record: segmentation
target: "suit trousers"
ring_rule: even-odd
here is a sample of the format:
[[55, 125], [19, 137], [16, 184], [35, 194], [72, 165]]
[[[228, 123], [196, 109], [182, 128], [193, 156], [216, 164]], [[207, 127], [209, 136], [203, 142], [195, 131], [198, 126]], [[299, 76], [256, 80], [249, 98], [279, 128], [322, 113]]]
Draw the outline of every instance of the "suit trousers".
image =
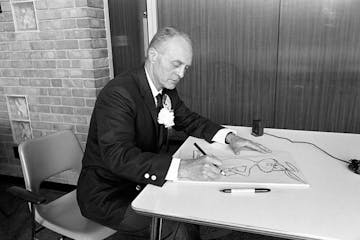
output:
[[[126, 212], [123, 220], [116, 229], [122, 237], [121, 239], [125, 238], [130, 240], [150, 239], [151, 225], [152, 218], [147, 216], [139, 215], [129, 206]], [[200, 240], [199, 226], [197, 225], [167, 220], [164, 219], [162, 224], [161, 239], [164, 240]], [[111, 227], [114, 228], [114, 226]]]

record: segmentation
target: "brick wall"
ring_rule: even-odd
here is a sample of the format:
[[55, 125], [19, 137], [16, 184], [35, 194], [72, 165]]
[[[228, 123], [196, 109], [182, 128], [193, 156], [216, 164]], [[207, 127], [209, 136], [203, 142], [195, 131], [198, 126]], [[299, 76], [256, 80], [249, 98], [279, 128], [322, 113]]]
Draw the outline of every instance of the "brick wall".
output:
[[30, 115], [29, 119], [34, 138], [64, 129], [70, 129], [75, 132], [80, 142], [84, 145], [86, 140], [90, 116], [93, 108], [97, 92], [109, 79], [109, 64], [104, 17], [103, 0], [43, 0], [33, 1], [38, 24], [38, 30], [30, 31], [18, 31], [14, 20], [11, 5], [19, 1], [0, 0], [2, 11], [0, 15], [0, 174], [21, 176], [20, 161], [14, 156], [13, 147], [17, 145], [13, 139], [6, 97], [10, 95], [17, 95], [26, 96]]

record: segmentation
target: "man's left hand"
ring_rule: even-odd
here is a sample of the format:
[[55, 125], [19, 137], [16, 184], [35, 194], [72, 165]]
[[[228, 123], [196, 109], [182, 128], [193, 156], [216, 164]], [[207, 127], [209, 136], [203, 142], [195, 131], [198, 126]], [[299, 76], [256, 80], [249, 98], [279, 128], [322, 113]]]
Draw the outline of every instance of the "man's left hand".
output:
[[262, 153], [269, 153], [272, 151], [271, 150], [264, 146], [256, 142], [246, 139], [234, 134], [235, 133], [229, 133], [226, 138], [226, 141], [234, 152], [235, 154], [239, 154], [242, 150], [251, 150], [256, 151]]

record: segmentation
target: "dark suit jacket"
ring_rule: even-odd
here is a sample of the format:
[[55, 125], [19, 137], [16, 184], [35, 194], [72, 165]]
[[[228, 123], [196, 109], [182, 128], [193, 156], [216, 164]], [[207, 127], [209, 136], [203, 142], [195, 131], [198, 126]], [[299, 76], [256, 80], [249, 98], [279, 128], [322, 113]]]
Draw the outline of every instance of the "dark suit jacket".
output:
[[[166, 153], [159, 153], [159, 128], [164, 126], [157, 123], [157, 112], [153, 97], [146, 76], [144, 67], [135, 71], [121, 75], [112, 80], [103, 88], [98, 97], [92, 114], [87, 142], [83, 160], [83, 165], [78, 183], [77, 196], [82, 215], [108, 226], [118, 226], [122, 219], [127, 208], [143, 187], [148, 183], [160, 186], [164, 184], [166, 175], [172, 159], [171, 155]], [[169, 90], [165, 89], [162, 91], [170, 97], [175, 116], [175, 129], [184, 131], [188, 134], [210, 141], [217, 131], [223, 127], [210, 121], [189, 110], [180, 99], [176, 90]]]

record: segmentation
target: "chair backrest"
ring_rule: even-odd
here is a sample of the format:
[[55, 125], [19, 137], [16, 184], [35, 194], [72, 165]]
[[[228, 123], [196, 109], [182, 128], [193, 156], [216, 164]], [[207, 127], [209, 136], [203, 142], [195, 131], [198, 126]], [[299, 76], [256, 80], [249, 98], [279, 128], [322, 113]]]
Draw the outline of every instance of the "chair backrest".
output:
[[54, 133], [54, 134], [33, 139], [22, 142], [19, 146], [19, 152], [21, 164], [25, 182], [26, 189], [36, 192], [38, 192], [42, 181], [52, 176], [67, 170], [73, 169], [79, 173], [81, 166], [81, 162], [83, 154], [82, 148], [75, 135], [69, 130]]

